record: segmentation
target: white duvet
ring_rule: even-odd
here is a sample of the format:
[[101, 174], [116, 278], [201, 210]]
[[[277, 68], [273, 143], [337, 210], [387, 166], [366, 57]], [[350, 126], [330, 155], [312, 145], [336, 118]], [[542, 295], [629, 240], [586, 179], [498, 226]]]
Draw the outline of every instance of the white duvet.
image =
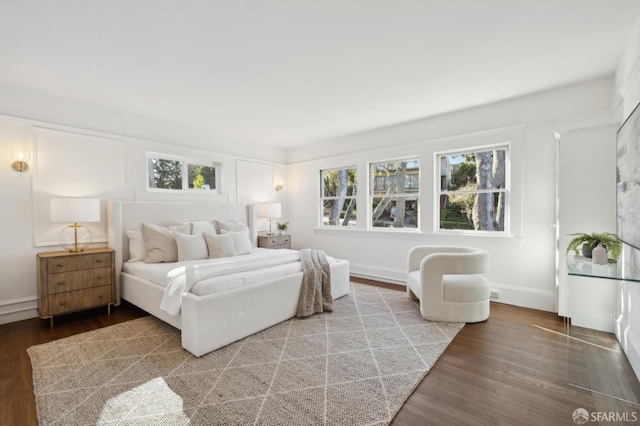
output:
[[[253, 253], [232, 257], [170, 263], [148, 264], [141, 262], [125, 262], [123, 270], [128, 273], [166, 287], [160, 308], [172, 315], [179, 315], [181, 308], [182, 293], [189, 292], [202, 296], [302, 271], [299, 255], [297, 251], [282, 249], [278, 250], [256, 249]], [[334, 259], [329, 258], [329, 262], [333, 263]]]

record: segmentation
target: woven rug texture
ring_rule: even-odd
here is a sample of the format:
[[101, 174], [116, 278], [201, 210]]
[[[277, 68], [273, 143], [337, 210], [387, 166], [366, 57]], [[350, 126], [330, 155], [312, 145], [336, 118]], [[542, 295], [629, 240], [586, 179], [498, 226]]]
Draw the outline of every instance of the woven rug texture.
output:
[[29, 348], [38, 420], [41, 425], [364, 425], [387, 425], [462, 327], [462, 323], [428, 322], [421, 317], [417, 303], [409, 299], [404, 292], [353, 283], [351, 294], [334, 301], [334, 312], [320, 314], [304, 319], [291, 319], [199, 358], [182, 349], [178, 330], [151, 316], [130, 321]]

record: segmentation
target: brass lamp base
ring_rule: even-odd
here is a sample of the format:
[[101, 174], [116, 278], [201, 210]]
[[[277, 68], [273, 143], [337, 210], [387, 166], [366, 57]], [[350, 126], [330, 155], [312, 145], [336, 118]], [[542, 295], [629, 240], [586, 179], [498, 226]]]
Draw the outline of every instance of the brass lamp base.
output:
[[71, 253], [80, 253], [92, 243], [92, 233], [90, 229], [78, 223], [74, 223], [69, 225], [62, 230], [59, 236], [59, 241], [60, 245]]

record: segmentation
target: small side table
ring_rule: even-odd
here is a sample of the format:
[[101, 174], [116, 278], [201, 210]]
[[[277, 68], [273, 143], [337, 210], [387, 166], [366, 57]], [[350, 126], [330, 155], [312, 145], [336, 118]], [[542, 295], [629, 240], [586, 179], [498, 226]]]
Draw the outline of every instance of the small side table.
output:
[[291, 249], [291, 235], [258, 235], [258, 247], [272, 249]]
[[116, 303], [115, 272], [115, 254], [113, 250], [108, 248], [87, 249], [80, 253], [70, 253], [65, 251], [55, 252], [45, 252], [37, 254], [38, 299], [38, 311], [40, 318], [49, 319], [52, 328], [54, 316], [101, 306], [107, 306], [109, 314], [111, 306]]

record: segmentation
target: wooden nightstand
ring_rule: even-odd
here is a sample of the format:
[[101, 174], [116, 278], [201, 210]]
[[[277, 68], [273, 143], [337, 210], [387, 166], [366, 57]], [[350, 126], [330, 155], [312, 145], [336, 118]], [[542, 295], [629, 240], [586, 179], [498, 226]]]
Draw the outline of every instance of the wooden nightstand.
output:
[[258, 235], [258, 247], [264, 248], [275, 249], [291, 249], [291, 235], [270, 235], [272, 236], [264, 235]]
[[115, 275], [115, 254], [113, 250], [108, 248], [86, 249], [80, 253], [70, 253], [66, 251], [37, 253], [38, 273], [38, 311], [40, 318], [49, 319], [52, 327], [54, 316], [101, 306], [107, 306], [109, 315], [111, 306], [116, 302]]

